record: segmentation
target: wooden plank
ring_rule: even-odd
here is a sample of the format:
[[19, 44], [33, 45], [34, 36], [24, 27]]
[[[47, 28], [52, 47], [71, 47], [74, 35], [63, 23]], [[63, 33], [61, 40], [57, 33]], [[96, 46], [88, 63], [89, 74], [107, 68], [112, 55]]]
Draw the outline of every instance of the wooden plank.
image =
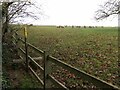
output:
[[12, 35], [12, 37], [16, 40], [18, 39], [14, 38], [16, 37]]
[[43, 81], [39, 78], [39, 77], [29, 65], [28, 67], [33, 74], [42, 85], [44, 85]]
[[48, 59], [54, 63], [68, 70], [72, 73], [73, 73], [78, 76], [79, 76], [83, 79], [90, 82], [99, 87], [105, 89], [103, 88], [108, 88], [120, 90], [119, 89], [118, 87], [108, 83], [104, 81], [89, 74], [83, 71], [73, 67], [74, 66], [72, 66], [57, 59], [51, 56], [50, 55]]
[[23, 60], [24, 60], [22, 56], [18, 56]]
[[13, 59], [13, 63], [21, 63], [26, 61], [22, 59]]
[[[13, 59], [13, 63], [21, 63], [26, 61], [23, 59]], [[34, 59], [36, 61], [42, 60], [42, 57], [32, 57], [32, 59]]]
[[[43, 71], [45, 70], [33, 59], [31, 59], [33, 58], [28, 55], [28, 58], [33, 62]], [[18, 48], [25, 54], [27, 54], [25, 52], [22, 48]]]
[[15, 42], [12, 41], [13, 44], [16, 45]]
[[18, 49], [24, 54], [26, 54], [25, 51], [21, 48]]
[[44, 58], [40, 57], [31, 57], [35, 60], [42, 60]]
[[69, 89], [57, 80], [51, 75], [48, 75], [48, 79], [50, 79], [53, 83], [61, 88], [66, 89], [64, 90], [69, 90]]
[[45, 70], [33, 59], [28, 55], [28, 58], [33, 62], [43, 71]]
[[13, 59], [13, 63], [21, 63], [25, 62], [25, 61], [22, 56], [19, 55], [19, 58], [21, 59]]
[[[44, 55], [44, 51], [41, 50], [31, 44], [27, 42], [28, 47], [29, 46], [41, 54]], [[26, 42], [22, 39], [20, 37], [19, 40], [23, 42], [24, 43]]]

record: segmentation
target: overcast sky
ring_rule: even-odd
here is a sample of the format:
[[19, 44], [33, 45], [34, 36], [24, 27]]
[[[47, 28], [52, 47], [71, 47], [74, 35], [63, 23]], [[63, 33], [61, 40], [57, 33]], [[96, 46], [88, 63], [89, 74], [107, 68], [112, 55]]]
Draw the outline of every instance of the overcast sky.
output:
[[95, 25], [102, 26], [116, 26], [118, 25], [118, 21], [117, 17], [115, 18], [111, 17], [99, 22], [96, 22], [94, 18], [95, 14], [95, 11], [99, 9], [100, 8], [99, 5], [103, 5], [107, 0], [32, 0], [30, 1], [35, 1], [37, 2], [37, 6], [41, 8], [42, 9], [42, 13], [45, 15], [41, 16], [41, 19], [33, 22], [34, 21], [30, 20], [27, 22], [39, 25], [92, 25], [97, 26]]

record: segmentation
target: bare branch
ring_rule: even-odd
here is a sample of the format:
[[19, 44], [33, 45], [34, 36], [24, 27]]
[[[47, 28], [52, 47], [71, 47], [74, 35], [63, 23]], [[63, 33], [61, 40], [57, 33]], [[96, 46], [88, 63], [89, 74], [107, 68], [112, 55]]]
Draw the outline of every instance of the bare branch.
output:
[[[24, 2], [20, 2], [22, 3], [17, 2], [12, 4], [9, 6], [9, 21], [10, 23], [16, 20], [13, 19], [20, 18], [21, 18], [21, 19], [26, 17], [30, 17], [34, 19], [35, 20], [39, 19], [39, 17], [37, 15], [38, 14], [41, 15], [43, 14], [39, 11], [41, 11], [41, 8], [38, 7], [34, 4], [36, 3]], [[31, 8], [33, 8], [31, 7], [35, 8], [35, 10], [35, 11], [34, 10], [34, 12], [32, 12], [27, 9]], [[36, 10], [37, 11], [37, 13], [36, 15], [36, 12], [35, 12]]]
[[108, 17], [113, 15], [118, 14], [120, 13], [119, 2], [119, 0], [108, 0], [104, 5], [100, 5], [101, 8], [95, 12], [95, 19], [98, 20], [102, 20]]

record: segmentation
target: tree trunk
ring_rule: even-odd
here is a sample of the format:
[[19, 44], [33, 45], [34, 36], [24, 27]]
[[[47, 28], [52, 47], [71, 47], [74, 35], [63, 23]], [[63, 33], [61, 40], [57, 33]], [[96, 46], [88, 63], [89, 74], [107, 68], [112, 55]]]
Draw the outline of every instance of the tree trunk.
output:
[[7, 3], [3, 3], [2, 6], [2, 16], [4, 20], [3, 21], [2, 34], [3, 43], [5, 40], [5, 35], [8, 31], [9, 18], [8, 15], [8, 4]]
[[2, 10], [3, 14], [2, 12], [3, 15], [1, 16], [4, 17], [5, 21], [3, 19], [3, 26], [2, 31], [3, 29], [3, 36], [7, 31], [8, 33], [8, 25], [9, 21], [8, 14], [8, 7], [7, 3], [4, 3], [2, 6], [3, 10], [2, 8], [3, 12]]

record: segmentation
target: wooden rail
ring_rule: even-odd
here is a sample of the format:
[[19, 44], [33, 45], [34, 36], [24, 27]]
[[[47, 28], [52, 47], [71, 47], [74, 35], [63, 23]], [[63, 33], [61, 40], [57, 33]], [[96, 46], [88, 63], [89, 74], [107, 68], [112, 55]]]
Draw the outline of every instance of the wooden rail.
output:
[[83, 79], [94, 84], [96, 86], [102, 88], [106, 88], [119, 89], [117, 87], [106, 82], [91, 75], [85, 72], [74, 67], [70, 65], [55, 58], [51, 56], [48, 56], [48, 60], [58, 65], [59, 66], [60, 66], [68, 70], [72, 73], [73, 73], [77, 76], [79, 76]]
[[[38, 66], [40, 70], [41, 69], [43, 72], [44, 70], [33, 58], [28, 55], [28, 58]], [[25, 54], [26, 54], [24, 50], [22, 48], [18, 48]]]
[[[77, 76], [81, 77], [82, 79], [94, 84], [94, 85], [103, 89], [109, 88], [110, 89], [120, 90], [120, 88], [118, 88], [118, 87], [108, 83], [98, 78], [87, 73], [72, 66], [62, 61], [60, 61], [60, 60], [48, 55], [46, 57], [45, 51], [39, 50], [38, 48], [31, 44], [27, 42], [26, 42], [21, 38], [16, 39], [15, 36], [13, 36], [14, 40], [18, 40], [24, 44], [26, 43], [28, 47], [30, 47], [35, 50], [35, 51], [40, 53], [43, 57], [44, 63], [44, 67], [42, 67], [29, 55], [27, 55], [27, 58], [31, 61], [38, 67], [39, 67], [39, 69], [43, 71], [44, 76], [44, 80], [40, 79], [40, 78], [28, 63], [28, 67], [29, 69], [37, 79], [44, 87], [44, 89], [48, 88], [46, 84], [46, 83], [49, 79], [51, 81], [56, 85], [67, 90], [69, 90], [68, 88], [57, 80], [51, 75], [52, 71], [51, 67], [51, 63], [54, 63], [59, 66], [65, 69], [66, 69]], [[20, 51], [25, 55], [26, 55], [26, 52], [21, 48], [19, 48]], [[18, 36], [17, 32], [16, 35], [17, 36]], [[13, 43], [16, 45], [14, 42]]]
[[63, 88], [67, 90], [69, 90], [69, 89], [57, 80], [51, 75], [48, 75], [48, 79], [50, 79], [53, 83], [61, 88]]
[[[27, 42], [26, 41], [27, 45], [32, 48], [36, 51], [43, 55], [44, 55], [44, 51], [41, 50], [37, 48], [31, 44]], [[23, 39], [19, 38], [19, 40], [23, 42], [24, 44], [25, 42]]]
[[30, 70], [33, 74], [44, 87], [44, 83], [35, 72], [31, 67], [30, 65], [29, 68]]

